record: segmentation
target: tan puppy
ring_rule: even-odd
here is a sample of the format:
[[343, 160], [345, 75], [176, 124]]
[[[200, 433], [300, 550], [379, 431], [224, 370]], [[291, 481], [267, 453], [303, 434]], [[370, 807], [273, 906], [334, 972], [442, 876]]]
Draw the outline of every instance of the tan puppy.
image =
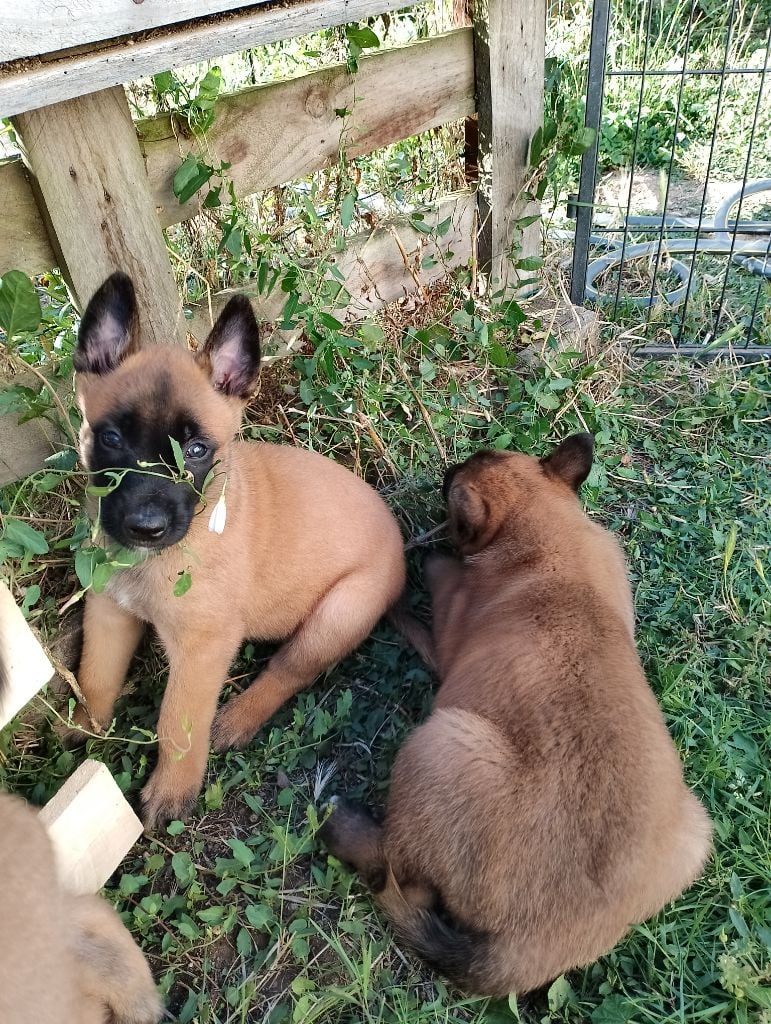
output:
[[[226, 307], [198, 356], [173, 346], [141, 348], [133, 288], [127, 276], [114, 273], [96, 293], [84, 314], [75, 356], [77, 395], [83, 417], [80, 454], [100, 485], [120, 480], [116, 490], [101, 499], [100, 521], [105, 532], [123, 546], [144, 550], [147, 560], [112, 577], [103, 593], [87, 595], [79, 682], [93, 715], [107, 726], [145, 623], [154, 625], [170, 660], [170, 674], [158, 720], [159, 764], [142, 794], [147, 825], [189, 812], [204, 777], [213, 721], [215, 749], [245, 744], [285, 701], [354, 649], [401, 594], [405, 573], [402, 538], [396, 521], [373, 488], [331, 460], [296, 448], [232, 441], [259, 370], [259, 331], [248, 300], [234, 297]], [[214, 714], [227, 671], [243, 640], [287, 640], [252, 685]], [[179, 597], [173, 588], [187, 573], [193, 585]], [[79, 708], [78, 724], [87, 725], [87, 715]], [[198, 496], [205, 488], [206, 509]]]
[[352, 805], [340, 803], [321, 833], [333, 853], [361, 870], [398, 932], [417, 953], [463, 988], [488, 995], [528, 991], [607, 952], [634, 924], [654, 914], [699, 876], [709, 852], [711, 827], [703, 807], [684, 784], [681, 763], [639, 662], [634, 639], [632, 599], [618, 542], [583, 514], [575, 493], [592, 465], [591, 435], [575, 435], [542, 461], [519, 454], [483, 451], [448, 472], [445, 482], [451, 536], [462, 559], [434, 559], [426, 570], [433, 601], [435, 654], [441, 682], [431, 718], [408, 738], [395, 763], [387, 814], [382, 828]]
[[[1, 1024], [135, 1024], [156, 1024], [163, 1012], [147, 963], [112, 906], [95, 896], [71, 896], [62, 890], [57, 875], [52, 845], [35, 812], [18, 799], [3, 793], [0, 797], [0, 1007]], [[0, 665], [0, 688], [4, 684]]]

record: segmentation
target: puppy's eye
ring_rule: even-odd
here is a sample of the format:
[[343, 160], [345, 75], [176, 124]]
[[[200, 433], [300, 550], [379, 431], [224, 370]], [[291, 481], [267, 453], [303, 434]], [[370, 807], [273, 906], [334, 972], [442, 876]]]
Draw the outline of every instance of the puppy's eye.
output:
[[189, 445], [185, 453], [186, 458], [195, 460], [203, 458], [208, 452], [208, 447], [200, 441], [196, 441]]
[[106, 429], [101, 431], [99, 437], [101, 442], [105, 447], [115, 449], [121, 448], [123, 443], [121, 435], [115, 429]]

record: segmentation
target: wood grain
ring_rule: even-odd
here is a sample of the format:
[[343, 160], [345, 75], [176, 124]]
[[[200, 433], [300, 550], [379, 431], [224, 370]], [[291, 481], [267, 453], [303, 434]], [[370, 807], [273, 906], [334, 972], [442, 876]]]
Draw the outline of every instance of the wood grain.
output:
[[[216, 105], [214, 123], [205, 140], [207, 160], [230, 162], [229, 174], [239, 195], [249, 195], [307, 175], [336, 160], [342, 148], [351, 159], [450, 121], [458, 120], [474, 112], [473, 42], [471, 29], [464, 29], [361, 59], [359, 73], [350, 75], [343, 64], [279, 83], [247, 89], [221, 99]], [[170, 184], [184, 154], [200, 149], [200, 142], [182, 137], [169, 116], [140, 122], [138, 128], [156, 207], [163, 226], [189, 218], [197, 212], [200, 196], [180, 207]], [[341, 109], [351, 111], [344, 119], [335, 113]]]
[[[336, 318], [348, 323], [365, 318], [386, 303], [413, 295], [419, 287], [424, 288], [441, 279], [450, 269], [467, 264], [471, 256], [476, 209], [475, 192], [469, 191], [446, 197], [424, 215], [422, 224], [431, 231], [441, 225], [442, 234], [421, 232], [405, 217], [386, 222], [373, 232], [353, 237], [343, 252], [336, 255], [335, 262], [342, 276], [339, 307], [331, 310]], [[270, 295], [261, 296], [254, 285], [236, 291], [249, 295], [262, 326], [266, 362], [288, 355], [302, 338], [300, 330], [282, 331], [279, 326], [287, 297], [276, 287]], [[236, 290], [225, 290], [212, 296], [211, 313], [207, 305], [196, 308], [187, 329], [199, 342], [203, 342], [218, 314]], [[0, 485], [41, 469], [51, 441], [43, 448], [31, 448], [4, 471], [0, 461]], [[0, 418], [0, 452], [22, 449], [26, 442], [23, 432], [41, 421], [33, 421], [19, 428], [14, 417]]]
[[[215, 123], [206, 141], [218, 159], [232, 162], [231, 172], [238, 194], [247, 195], [310, 174], [335, 158], [341, 141], [350, 157], [355, 157], [448, 121], [463, 118], [474, 111], [473, 47], [471, 30], [465, 29], [361, 59], [359, 74], [350, 77], [342, 65], [286, 81], [238, 92], [222, 98], [217, 105]], [[15, 267], [32, 274], [46, 271], [55, 264], [55, 255], [20, 160], [0, 161], [0, 193], [4, 196], [8, 219], [0, 236], [0, 274]], [[192, 140], [183, 138], [168, 116], [142, 120], [138, 126], [150, 189], [162, 226], [196, 215], [200, 198], [181, 206], [173, 195], [171, 181], [183, 155], [195, 146]], [[349, 108], [353, 113], [343, 121], [334, 110]]]
[[164, 240], [154, 208], [125, 93], [122, 87], [115, 88], [20, 115], [16, 121], [36, 183], [38, 205], [51, 228], [48, 233], [58, 254], [58, 264], [68, 278], [81, 310], [102, 281], [114, 270], [124, 270], [132, 276], [142, 314], [142, 330], [146, 342], [184, 341], [181, 307]]
[[4, 727], [54, 675], [54, 670], [40, 644], [16, 604], [10, 590], [5, 582], [0, 581], [0, 648], [6, 680], [4, 689], [0, 696], [0, 728]]
[[142, 825], [104, 763], [87, 759], [67, 780], [59, 791], [40, 811], [40, 819], [45, 826], [53, 844], [63, 886], [73, 894], [96, 893], [114, 872], [142, 832]]
[[[476, 88], [479, 129], [479, 161], [481, 173], [479, 187], [480, 216], [479, 259], [481, 267], [490, 274], [492, 289], [517, 290], [520, 278], [511, 259], [516, 219], [539, 212], [537, 205], [519, 199], [530, 172], [528, 157], [530, 140], [543, 120], [543, 103], [545, 44], [545, 8], [543, 0], [474, 0], [474, 37]], [[525, 229], [514, 259], [539, 255], [541, 247], [540, 224], [536, 223]], [[533, 277], [532, 271], [521, 276]]]
[[134, 37], [52, 59], [0, 64], [0, 116], [8, 116], [80, 96], [172, 68], [353, 22], [381, 13], [405, 7], [405, 0], [291, 0], [282, 4], [263, 5], [236, 12], [231, 16], [220, 15], [153, 32], [144, 37]]
[[134, 34], [188, 20], [248, 6], [255, 7], [268, 0], [255, 0], [248, 5], [242, 0], [145, 0], [141, 3], [128, 0], [25, 0], [23, 4], [4, 4], [0, 6], [0, 61], [40, 55], [126, 35]]
[[[423, 215], [423, 231], [415, 228], [409, 217], [400, 217], [383, 223], [374, 232], [361, 234], [351, 239], [345, 249], [330, 260], [342, 275], [340, 308], [330, 310], [337, 319], [349, 323], [364, 319], [386, 304], [406, 297], [442, 279], [450, 270], [467, 264], [471, 256], [476, 200], [474, 191], [464, 191], [444, 198], [432, 209]], [[254, 285], [239, 289], [229, 289], [213, 296], [211, 313], [203, 308], [196, 309], [190, 325], [191, 332], [199, 341], [203, 341], [215, 318], [234, 293], [245, 294], [252, 300], [257, 316], [266, 326], [266, 344], [270, 359], [283, 357], [291, 351], [300, 333], [280, 331], [276, 326], [281, 317], [286, 298], [277, 288], [267, 297], [261, 296]], [[434, 230], [440, 224], [443, 232], [440, 237]]]
[[55, 266], [56, 258], [49, 240], [46, 227], [38, 209], [30, 182], [21, 159], [17, 158], [0, 162], [0, 192], [3, 202], [3, 225], [0, 234], [0, 276], [10, 269], [18, 269], [32, 275], [43, 272]]

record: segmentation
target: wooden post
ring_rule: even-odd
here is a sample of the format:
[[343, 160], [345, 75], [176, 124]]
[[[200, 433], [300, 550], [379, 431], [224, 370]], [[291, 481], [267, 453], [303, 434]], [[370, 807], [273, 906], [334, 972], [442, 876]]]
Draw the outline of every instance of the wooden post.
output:
[[539, 212], [538, 205], [518, 199], [529, 176], [528, 153], [530, 140], [543, 120], [545, 41], [545, 0], [474, 0], [474, 23], [476, 94], [479, 125], [479, 162], [480, 166], [478, 255], [481, 269], [489, 275], [492, 293], [515, 294], [521, 277], [533, 277], [532, 272], [518, 273], [514, 265], [519, 259], [540, 255], [540, 223], [535, 223], [521, 231], [516, 228], [517, 219]]
[[54, 669], [16, 604], [9, 588], [4, 582], [0, 580], [0, 651], [4, 676], [4, 683], [0, 696], [0, 729], [10, 721], [54, 675]]
[[135, 283], [144, 340], [148, 342], [185, 341], [181, 305], [152, 198], [125, 92], [120, 86], [75, 99], [68, 100], [22, 114], [15, 119], [35, 181], [40, 212], [49, 225], [51, 240], [81, 310], [105, 277], [115, 270], [125, 270]]
[[94, 760], [86, 760], [40, 811], [40, 819], [45, 826], [53, 843], [63, 886], [70, 892], [80, 894], [97, 892], [104, 885], [142, 833], [142, 825], [105, 765]]

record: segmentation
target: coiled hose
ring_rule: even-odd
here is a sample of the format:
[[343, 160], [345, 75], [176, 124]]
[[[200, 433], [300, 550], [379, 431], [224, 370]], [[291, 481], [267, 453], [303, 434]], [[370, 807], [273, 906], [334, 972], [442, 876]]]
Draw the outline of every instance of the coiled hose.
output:
[[[590, 235], [590, 243], [604, 246], [610, 251], [588, 263], [584, 296], [587, 300], [601, 304], [614, 301], [614, 296], [600, 294], [595, 285], [597, 278], [611, 267], [636, 259], [655, 256], [661, 251], [668, 253], [685, 253], [706, 252], [731, 256], [732, 261], [750, 273], [771, 280], [771, 222], [753, 221], [736, 225], [734, 233], [749, 232], [768, 237], [767, 245], [759, 247], [757, 242], [736, 243], [732, 238], [729, 227], [729, 214], [733, 207], [747, 196], [771, 190], [771, 179], [763, 179], [745, 185], [730, 193], [718, 208], [711, 222], [702, 222], [700, 232], [714, 236], [710, 238], [685, 238], [629, 244], [610, 240], [602, 235]], [[682, 303], [698, 284], [696, 276], [682, 261], [672, 260], [668, 268], [677, 276], [680, 286], [660, 296], [627, 296], [624, 301], [645, 309], [662, 299], [674, 307]], [[671, 218], [631, 216], [626, 220], [627, 228], [656, 229], [677, 226], [690, 226], [689, 218], [675, 217]]]

